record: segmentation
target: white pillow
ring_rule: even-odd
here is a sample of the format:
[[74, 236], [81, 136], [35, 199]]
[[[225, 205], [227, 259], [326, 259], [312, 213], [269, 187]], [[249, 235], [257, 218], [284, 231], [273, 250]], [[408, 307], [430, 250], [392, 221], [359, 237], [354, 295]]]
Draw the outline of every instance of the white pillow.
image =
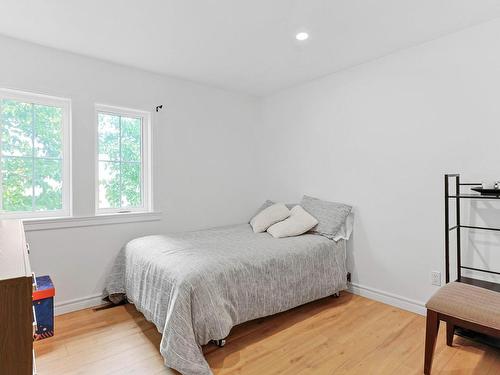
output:
[[301, 206], [298, 205], [292, 208], [290, 217], [269, 227], [267, 230], [273, 237], [278, 238], [300, 235], [308, 231], [318, 224], [318, 220], [304, 210]]
[[285, 204], [281, 203], [276, 203], [266, 208], [256, 215], [250, 222], [254, 232], [257, 233], [264, 232], [272, 225], [289, 217], [290, 215], [290, 211]]

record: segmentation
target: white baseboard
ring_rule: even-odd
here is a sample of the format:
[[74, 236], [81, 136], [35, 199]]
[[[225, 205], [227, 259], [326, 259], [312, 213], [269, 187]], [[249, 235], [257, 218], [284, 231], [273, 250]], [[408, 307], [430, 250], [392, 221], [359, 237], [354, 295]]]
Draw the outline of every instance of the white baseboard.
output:
[[422, 315], [426, 316], [426, 311], [425, 304], [422, 302], [410, 299], [397, 295], [372, 288], [353, 283], [352, 282], [349, 286], [348, 290], [354, 294], [358, 295], [381, 302], [390, 305], [412, 312]]
[[[422, 315], [426, 314], [425, 304], [421, 302], [413, 300], [397, 295], [372, 288], [353, 283], [350, 283], [348, 290], [352, 293], [390, 305], [412, 312]], [[59, 302], [55, 304], [55, 316], [92, 307], [98, 306], [104, 304], [101, 293], [81, 298]]]
[[80, 298], [55, 303], [54, 312], [56, 316], [59, 315], [75, 311], [97, 306], [104, 304], [101, 298], [103, 298], [101, 294], [98, 294]]

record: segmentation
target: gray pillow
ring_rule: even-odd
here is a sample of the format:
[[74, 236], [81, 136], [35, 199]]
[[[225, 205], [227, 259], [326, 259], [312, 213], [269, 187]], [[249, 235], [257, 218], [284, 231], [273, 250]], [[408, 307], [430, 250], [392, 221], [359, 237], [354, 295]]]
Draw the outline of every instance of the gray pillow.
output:
[[351, 206], [340, 203], [324, 201], [322, 200], [304, 195], [300, 204], [304, 209], [318, 220], [318, 224], [308, 233], [314, 233], [322, 235], [332, 240], [345, 222], [352, 209]]

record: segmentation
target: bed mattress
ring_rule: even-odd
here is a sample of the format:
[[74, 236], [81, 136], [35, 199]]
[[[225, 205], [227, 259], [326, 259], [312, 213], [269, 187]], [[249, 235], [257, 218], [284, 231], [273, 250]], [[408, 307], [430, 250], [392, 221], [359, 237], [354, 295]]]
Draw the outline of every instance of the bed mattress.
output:
[[147, 319], [154, 323], [162, 335], [160, 350], [167, 366], [175, 369], [185, 375], [205, 375], [212, 374], [200, 347], [212, 340], [225, 339], [233, 326], [247, 321], [277, 313], [333, 294], [346, 288], [345, 240], [336, 242], [321, 236], [309, 234], [295, 237], [275, 239], [267, 233], [254, 234], [249, 224], [232, 226], [168, 235], [156, 235], [143, 237], [132, 240], [121, 250], [113, 266], [106, 288], [106, 294], [124, 293], [127, 297]]

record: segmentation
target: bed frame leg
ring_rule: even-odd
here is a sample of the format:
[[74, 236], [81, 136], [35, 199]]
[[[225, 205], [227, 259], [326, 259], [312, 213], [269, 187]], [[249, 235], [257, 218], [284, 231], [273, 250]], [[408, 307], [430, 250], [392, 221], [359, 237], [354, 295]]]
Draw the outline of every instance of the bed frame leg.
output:
[[221, 348], [225, 346], [226, 342], [225, 338], [220, 340], [212, 340], [215, 345]]
[[335, 298], [339, 298], [340, 296], [340, 292], [337, 292], [333, 294], [332, 297]]

